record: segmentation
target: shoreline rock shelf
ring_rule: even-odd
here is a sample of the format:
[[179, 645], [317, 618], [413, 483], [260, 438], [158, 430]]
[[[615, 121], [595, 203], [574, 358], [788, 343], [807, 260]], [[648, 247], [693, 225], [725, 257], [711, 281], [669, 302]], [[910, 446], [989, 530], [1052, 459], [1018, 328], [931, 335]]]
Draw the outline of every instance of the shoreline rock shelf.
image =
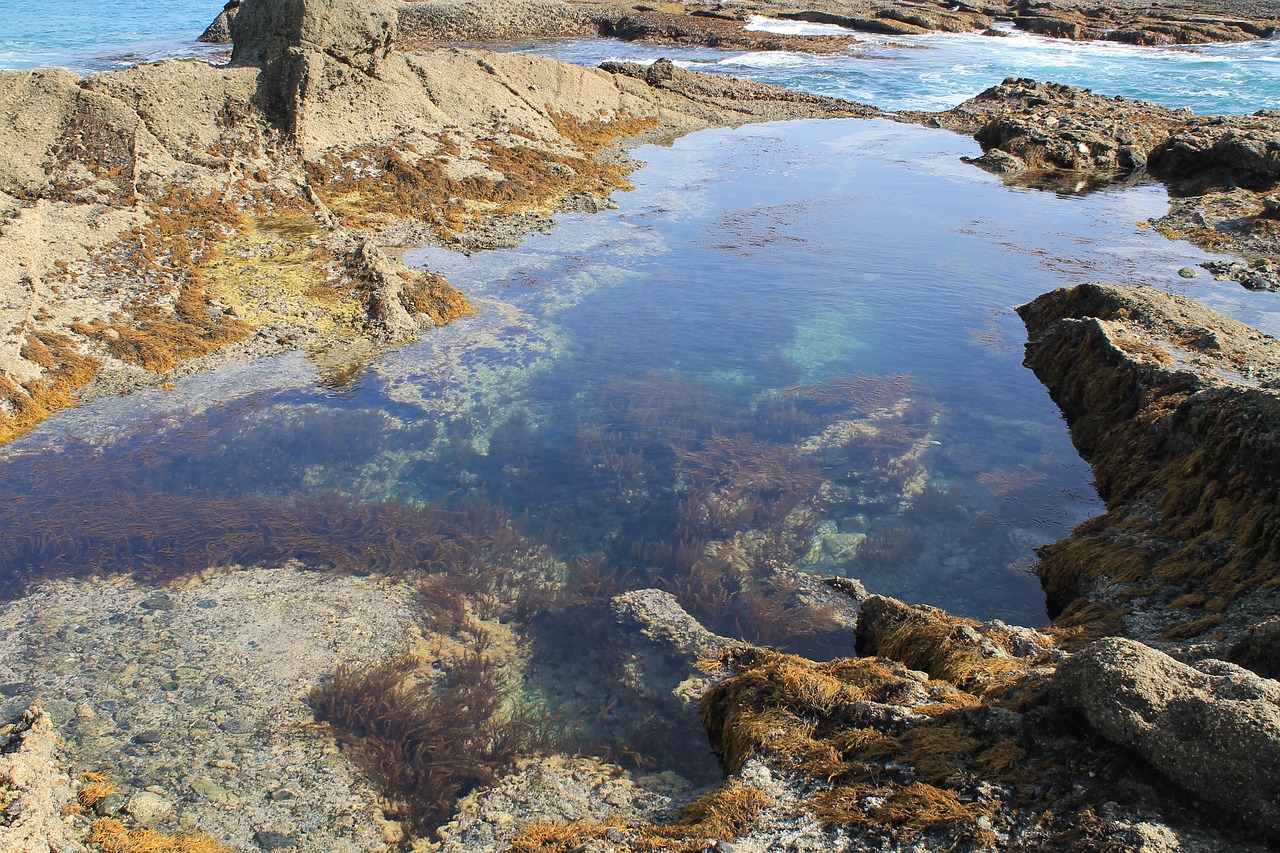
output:
[[[572, 627], [576, 605], [605, 616], [601, 648], [618, 659], [615, 688], [672, 717], [699, 712], [725, 781], [701, 794], [673, 772], [631, 773], [602, 761], [553, 754], [498, 760], [433, 776], [443, 745], [395, 728], [400, 708], [437, 688], [484, 705], [487, 725], [501, 717], [499, 690], [531, 665], [510, 614], [529, 605], [481, 584], [473, 602], [442, 578], [339, 577], [292, 561], [274, 569], [243, 567], [159, 589], [135, 578], [57, 580], [1, 607], [0, 690], [9, 724], [0, 730], [0, 844], [26, 851], [180, 849], [183, 838], [201, 848], [380, 850], [435, 844], [415, 833], [414, 790], [372, 789], [409, 765], [432, 787], [425, 811], [458, 810], [439, 832], [440, 850], [805, 850], [1265, 850], [1277, 840], [1274, 767], [1280, 744], [1278, 632], [1280, 343], [1183, 298], [1114, 285], [1089, 284], [1045, 294], [1018, 310], [1030, 332], [1026, 360], [1063, 410], [1082, 455], [1092, 464], [1108, 511], [1043, 551], [1039, 567], [1056, 621], [1044, 631], [970, 620], [868, 593], [852, 580], [790, 588], [856, 642], [858, 656], [817, 663], [708, 632], [665, 591], [603, 592], [551, 615]], [[424, 240], [471, 249], [516, 241], [536, 216], [609, 195], [634, 165], [618, 146], [707, 127], [781, 118], [881, 115], [872, 108], [655, 64], [580, 69], [547, 60], [456, 49], [409, 54], [394, 49], [405, 16], [394, 3], [260, 0], [227, 17], [237, 46], [229, 67], [173, 62], [85, 79], [55, 71], [0, 74], [0, 290], [1, 440], [19, 434], [59, 407], [232, 360], [295, 347], [319, 352], [344, 343], [361, 357], [465, 314], [467, 300], [440, 278], [404, 267], [395, 250]], [[1276, 118], [1211, 119], [1014, 79], [945, 114], [899, 116], [977, 135], [997, 171], [1153, 174], [1202, 193], [1205, 206], [1255, 203], [1255, 259], [1273, 251]], [[1090, 37], [1098, 12], [1021, 4], [1018, 23], [1062, 36]], [[1124, 39], [1265, 32], [1229, 19], [1226, 3], [1192, 29], [1117, 29]], [[505, 530], [546, 597], [568, 569]], [[508, 708], [491, 739], [522, 729]], [[877, 6], [876, 20], [921, 24]], [[478, 673], [474, 684], [453, 684], [450, 671]], [[544, 752], [559, 721], [541, 720]], [[816, 20], [813, 9], [771, 11]], [[322, 704], [331, 727], [313, 725]]]

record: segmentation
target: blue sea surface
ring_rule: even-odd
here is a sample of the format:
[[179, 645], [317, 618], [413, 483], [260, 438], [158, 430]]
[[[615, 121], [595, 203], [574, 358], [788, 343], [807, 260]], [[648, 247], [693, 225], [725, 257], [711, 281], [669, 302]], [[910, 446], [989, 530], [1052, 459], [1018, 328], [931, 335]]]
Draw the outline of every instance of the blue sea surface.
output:
[[226, 46], [203, 45], [194, 41], [223, 9], [219, 0], [168, 0], [164, 2], [130, 2], [126, 0], [27, 0], [0, 4], [0, 69], [28, 69], [53, 66], [67, 68], [82, 74], [113, 70], [142, 62], [185, 57], [215, 57], [226, 52]]
[[[410, 252], [411, 260], [444, 275], [477, 302], [479, 313], [378, 359], [353, 381], [334, 389], [294, 356], [179, 382], [178, 391], [106, 400], [60, 415], [2, 452], [0, 487], [17, 516], [60, 505], [49, 541], [82, 541], [98, 510], [82, 477], [93, 470], [113, 486], [100, 500], [134, 490], [143, 513], [114, 534], [130, 559], [195, 559], [174, 549], [146, 557], [147, 508], [170, 488], [218, 501], [297, 501], [318, 492], [352, 503], [451, 504], [461, 495], [499, 502], [526, 518], [561, 559], [613, 553], [611, 570], [626, 573], [626, 545], [639, 557], [688, 536], [679, 515], [710, 455], [755, 446], [764, 460], [803, 459], [796, 482], [821, 469], [827, 518], [811, 518], [812, 547], [787, 558], [812, 571], [860, 576], [872, 589], [978, 616], [1034, 624], [1046, 618], [1032, 567], [1035, 550], [1101, 508], [1054, 404], [1021, 361], [1022, 327], [1010, 308], [1054, 287], [1101, 279], [1180, 291], [1273, 333], [1279, 327], [1265, 297], [1176, 272], [1209, 256], [1140, 225], [1167, 208], [1164, 188], [1144, 183], [1073, 195], [1010, 187], [958, 159], [978, 149], [968, 138], [881, 121], [786, 122], [701, 133], [637, 153], [648, 162], [611, 212], [562, 216], [559, 227], [514, 249], [468, 257], [440, 249]], [[909, 39], [873, 39], [847, 55], [747, 54], [577, 39], [501, 46], [587, 64], [671, 56], [681, 63], [900, 109], [946, 107], [1013, 73], [1211, 112], [1240, 112], [1278, 106], [1277, 41], [1171, 50], [1074, 43], [1029, 36], [938, 35]], [[9, 66], [55, 62], [84, 70], [182, 51], [219, 9], [202, 3], [116, 5], [39, 1], [3, 10]], [[2, 572], [38, 572], [45, 555], [38, 544]], [[752, 26], [804, 32], [833, 28], [760, 19]], [[866, 398], [840, 411], [828, 404], [835, 389]], [[653, 408], [651, 423], [633, 423], [635, 399]]]
[[[1063, 83], [1106, 94], [1149, 101], [1173, 108], [1189, 107], [1198, 114], [1243, 114], [1280, 108], [1280, 39], [1231, 44], [1165, 47], [1158, 48], [1046, 38], [1005, 29], [1002, 36], [942, 33], [896, 38], [854, 33], [867, 41], [845, 53], [827, 55], [781, 52], [747, 52], [673, 46], [655, 46], [600, 39], [574, 39], [503, 45], [502, 49], [546, 55], [589, 66], [608, 60], [647, 62], [664, 57], [691, 69], [726, 73], [812, 93], [866, 103], [887, 110], [945, 110], [1010, 76]], [[841, 28], [762, 20], [760, 28], [788, 32], [833, 32]]]

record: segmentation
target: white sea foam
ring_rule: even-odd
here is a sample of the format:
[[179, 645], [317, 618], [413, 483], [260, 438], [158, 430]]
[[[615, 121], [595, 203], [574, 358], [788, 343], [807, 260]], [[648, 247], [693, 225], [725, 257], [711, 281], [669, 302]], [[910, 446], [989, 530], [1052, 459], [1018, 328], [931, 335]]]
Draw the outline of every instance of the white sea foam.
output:
[[817, 58], [811, 54], [775, 51], [756, 53], [749, 53], [729, 57], [716, 63], [721, 66], [736, 66], [761, 69], [774, 68], [800, 68], [813, 66]]
[[753, 15], [748, 17], [745, 29], [752, 31], [766, 32], [787, 35], [852, 35], [854, 31], [838, 25], [776, 19], [758, 15]]

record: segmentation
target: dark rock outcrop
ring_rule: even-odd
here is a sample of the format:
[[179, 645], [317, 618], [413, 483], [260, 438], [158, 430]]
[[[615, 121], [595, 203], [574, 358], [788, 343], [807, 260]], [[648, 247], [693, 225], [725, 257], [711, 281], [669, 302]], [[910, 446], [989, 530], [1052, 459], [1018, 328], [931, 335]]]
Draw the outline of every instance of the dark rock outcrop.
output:
[[985, 156], [971, 161], [997, 172], [1014, 172], [1026, 170], [1092, 170], [1123, 174], [1145, 167], [1150, 152], [1193, 117], [1189, 111], [1172, 110], [1143, 102], [1102, 96], [1069, 86], [1018, 78], [1009, 78], [947, 112], [935, 114], [905, 113], [904, 118], [973, 135], [985, 151]]
[[1192, 180], [1203, 183], [1269, 187], [1280, 179], [1280, 112], [1261, 112], [1251, 116], [1217, 116], [1198, 119], [1186, 124], [1153, 149], [1150, 156], [1150, 171], [1156, 176], [1171, 180]]
[[233, 39], [231, 31], [232, 23], [238, 12], [240, 0], [230, 0], [218, 16], [195, 41], [212, 44], [231, 44]]
[[1274, 771], [1280, 764], [1280, 683], [1260, 677], [1235, 665], [1218, 660], [1204, 660], [1193, 667], [1178, 662], [1167, 655], [1132, 640], [1111, 638], [1096, 642], [1064, 663], [1059, 670], [1055, 685], [1063, 703], [1081, 712], [1091, 727], [1108, 740], [1137, 752], [1162, 774], [1263, 833], [1275, 836], [1280, 826], [1280, 779]]

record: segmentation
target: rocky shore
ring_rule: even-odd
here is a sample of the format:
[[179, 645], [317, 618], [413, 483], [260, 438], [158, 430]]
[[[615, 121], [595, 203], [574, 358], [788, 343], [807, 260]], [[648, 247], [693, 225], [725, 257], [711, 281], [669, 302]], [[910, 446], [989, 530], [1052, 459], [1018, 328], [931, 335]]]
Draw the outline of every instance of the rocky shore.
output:
[[[620, 591], [584, 566], [568, 567], [479, 510], [487, 538], [448, 531], [431, 554], [448, 572], [342, 573], [319, 557], [187, 576], [165, 587], [134, 577], [62, 579], [0, 607], [0, 847], [22, 851], [417, 850], [476, 851], [788, 850], [1263, 851], [1277, 843], [1280, 728], [1277, 471], [1280, 343], [1185, 299], [1116, 285], [1090, 284], [1046, 294], [1019, 309], [1028, 331], [1026, 361], [1059, 404], [1108, 510], [1040, 554], [1053, 623], [1043, 631], [964, 619], [775, 566], [776, 620], [847, 641], [851, 656], [820, 662], [714, 634], [662, 589]], [[880, 115], [868, 107], [682, 70], [667, 62], [580, 69], [545, 60], [453, 48], [411, 53], [396, 48], [402, 27], [412, 43], [633, 25], [639, 39], [738, 39], [750, 11], [906, 32], [987, 26], [999, 19], [1057, 36], [1135, 41], [1253, 38], [1270, 31], [1266, 7], [1025, 4], [991, 10], [919, 4], [723, 5], [694, 16], [671, 4], [628, 10], [536, 0], [504, 7], [479, 25], [469, 3], [306, 3], [250, 3], [223, 19], [236, 43], [229, 67], [175, 62], [89, 78], [53, 71], [0, 74], [0, 368], [0, 440], [15, 437], [63, 406], [236, 359], [301, 347], [331, 371], [467, 313], [467, 299], [438, 277], [402, 265], [397, 250], [427, 241], [469, 250], [511, 243], [561, 209], [598, 210], [633, 165], [620, 146], [712, 126], [781, 118]], [[1155, 228], [1242, 253], [1248, 270], [1214, 271], [1274, 290], [1278, 117], [1206, 118], [1049, 84], [1011, 79], [947, 113], [896, 116], [974, 135], [986, 152], [976, 163], [1018, 181], [1093, 185], [1149, 173], [1185, 194]], [[596, 723], [645, 753], [593, 758], [568, 721], [511, 708], [502, 697], [537, 674], [538, 655], [578, 656], [580, 682], [613, 699]], [[718, 785], [696, 777], [705, 736], [723, 775]], [[725, 543], [743, 559], [752, 541]]]
[[757, 120], [874, 114], [870, 108], [673, 68], [589, 70], [540, 59], [450, 49], [417, 54], [396, 51], [396, 7], [384, 2], [320, 13], [302, 6], [295, 21], [253, 5], [232, 19], [237, 42], [230, 66], [216, 68], [200, 62], [166, 63], [83, 79], [62, 71], [0, 73], [6, 119], [0, 132], [0, 327], [0, 440], [9, 440], [65, 406], [169, 379], [219, 363], [296, 348], [314, 352], [322, 369], [341, 372], [387, 343], [403, 342], [469, 311], [466, 298], [437, 276], [407, 268], [396, 259], [399, 248], [434, 241], [471, 249], [503, 245], [542, 227], [557, 208], [597, 209], [634, 165], [614, 144]]
[[985, 153], [968, 162], [998, 174], [1011, 183], [1070, 192], [1089, 191], [1117, 182], [1154, 178], [1166, 183], [1173, 197], [1170, 213], [1149, 223], [1170, 239], [1183, 239], [1207, 249], [1241, 255], [1244, 262], [1209, 262], [1205, 266], [1217, 279], [1234, 280], [1252, 290], [1280, 291], [1280, 195], [1276, 194], [1280, 171], [1280, 114], [1265, 111], [1249, 116], [1197, 116], [1188, 109], [1174, 110], [1143, 102], [1104, 96], [1065, 85], [1010, 78], [944, 113], [900, 113], [896, 118], [973, 135]]

